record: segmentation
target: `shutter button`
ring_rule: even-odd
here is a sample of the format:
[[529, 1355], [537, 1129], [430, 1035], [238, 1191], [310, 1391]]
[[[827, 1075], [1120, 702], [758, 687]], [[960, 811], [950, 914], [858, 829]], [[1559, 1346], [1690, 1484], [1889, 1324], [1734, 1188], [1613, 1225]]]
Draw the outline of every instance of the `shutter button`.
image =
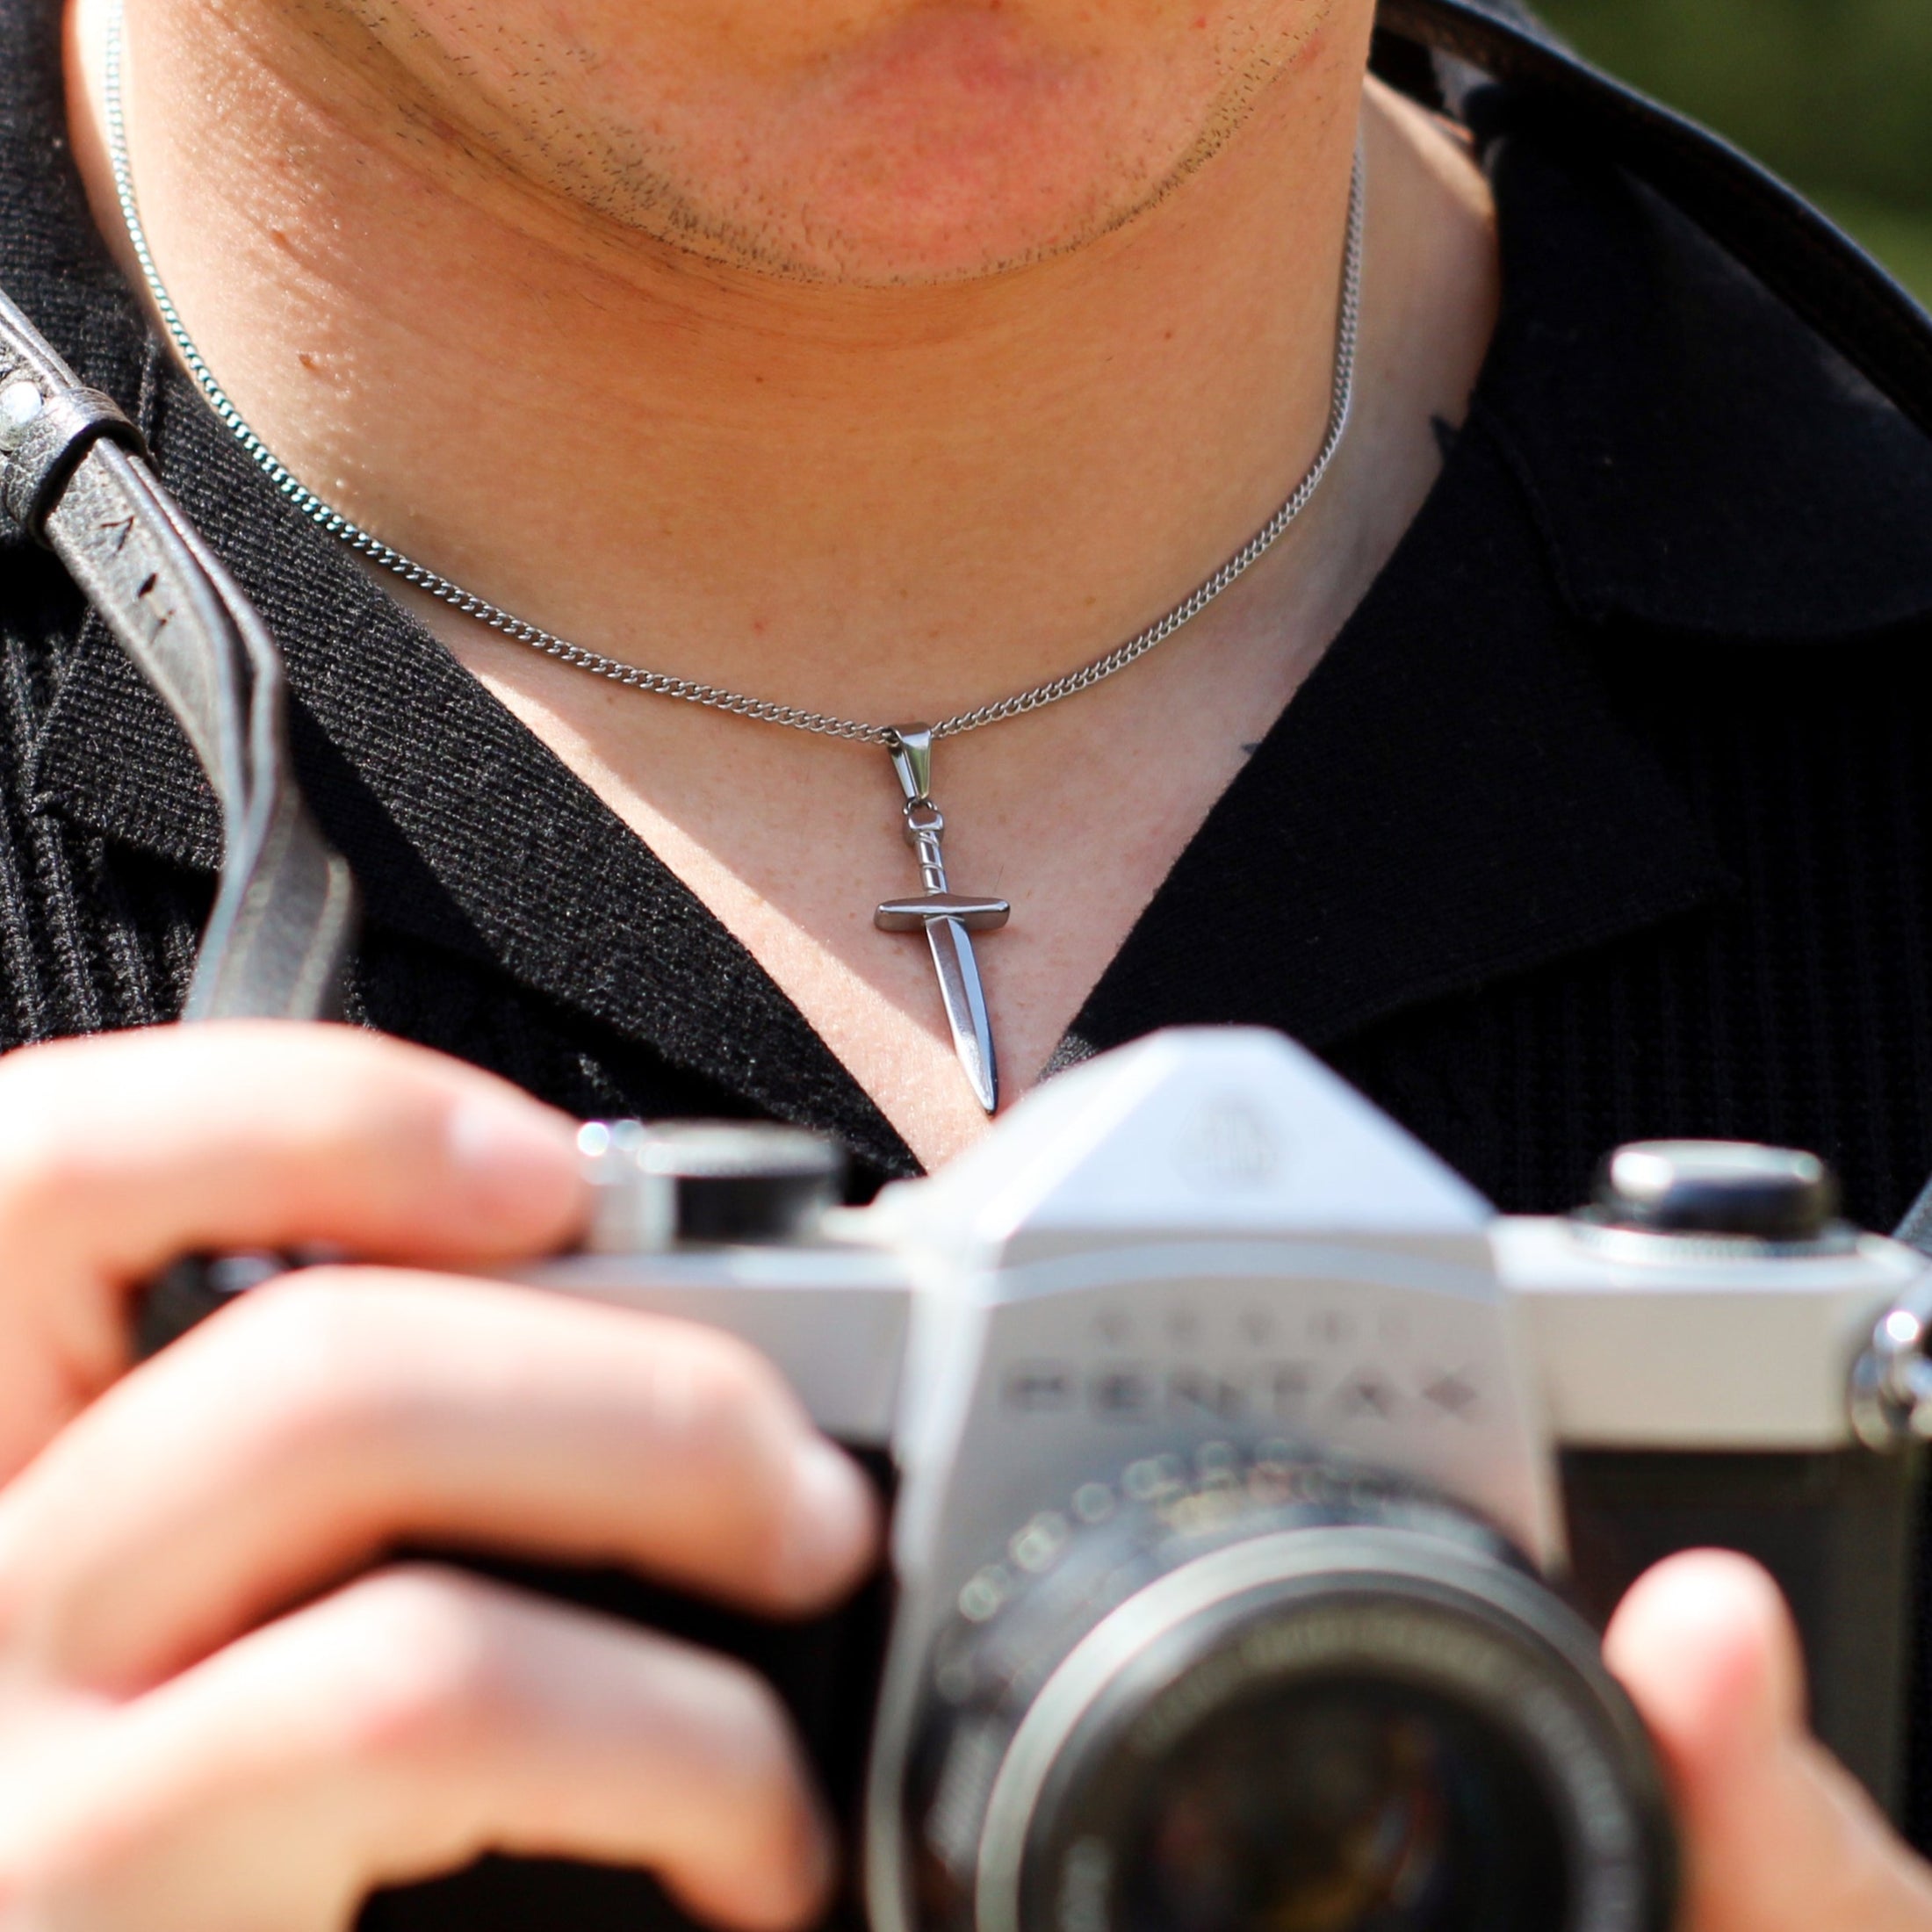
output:
[[1611, 1154], [1599, 1171], [1589, 1220], [1599, 1225], [1657, 1233], [1745, 1237], [1783, 1244], [1816, 1241], [1831, 1231], [1839, 1204], [1838, 1183], [1827, 1164], [1811, 1153], [1743, 1143], [1690, 1141], [1656, 1141], [1629, 1144]]

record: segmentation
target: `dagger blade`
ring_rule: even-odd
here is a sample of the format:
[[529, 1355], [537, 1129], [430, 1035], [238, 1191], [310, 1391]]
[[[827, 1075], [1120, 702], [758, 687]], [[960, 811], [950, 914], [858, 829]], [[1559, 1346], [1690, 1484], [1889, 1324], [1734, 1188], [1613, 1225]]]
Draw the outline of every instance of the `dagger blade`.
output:
[[997, 1109], [998, 1079], [991, 1027], [970, 936], [963, 925], [952, 918], [934, 918], [926, 921], [926, 932], [956, 1055], [979, 1102], [989, 1115]]

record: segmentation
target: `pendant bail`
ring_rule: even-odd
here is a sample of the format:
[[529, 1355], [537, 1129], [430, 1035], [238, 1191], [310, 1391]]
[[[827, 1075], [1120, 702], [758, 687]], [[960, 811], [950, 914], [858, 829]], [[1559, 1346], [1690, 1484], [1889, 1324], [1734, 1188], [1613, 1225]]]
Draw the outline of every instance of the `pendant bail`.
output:
[[905, 724], [891, 727], [886, 746], [895, 771], [908, 803], [926, 801], [930, 797], [933, 735], [930, 727], [923, 724]]

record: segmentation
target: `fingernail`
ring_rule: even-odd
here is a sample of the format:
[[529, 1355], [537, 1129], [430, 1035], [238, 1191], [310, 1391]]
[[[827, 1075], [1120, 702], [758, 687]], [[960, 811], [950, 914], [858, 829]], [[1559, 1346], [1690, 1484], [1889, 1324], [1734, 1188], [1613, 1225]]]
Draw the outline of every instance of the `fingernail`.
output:
[[828, 1441], [813, 1434], [802, 1444], [795, 1458], [793, 1510], [784, 1553], [784, 1582], [802, 1597], [814, 1597], [849, 1578], [871, 1546], [877, 1513], [873, 1489], [854, 1461]]
[[576, 1168], [573, 1123], [536, 1104], [482, 1095], [458, 1101], [449, 1116], [447, 1147], [451, 1165], [465, 1184], [474, 1211], [510, 1236], [535, 1239], [567, 1234], [573, 1216], [582, 1212], [582, 1186]]

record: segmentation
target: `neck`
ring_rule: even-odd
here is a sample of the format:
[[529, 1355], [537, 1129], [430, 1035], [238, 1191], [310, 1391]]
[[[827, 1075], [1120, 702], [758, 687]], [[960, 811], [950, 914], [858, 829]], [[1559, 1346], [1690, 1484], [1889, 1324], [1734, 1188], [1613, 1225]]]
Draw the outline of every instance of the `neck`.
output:
[[[1247, 114], [1241, 133], [1107, 233], [1015, 268], [895, 283], [780, 272], [694, 252], [570, 193], [371, 84], [374, 32], [329, 0], [138, 0], [126, 20], [123, 94], [136, 191], [156, 261], [189, 329], [234, 402], [298, 477], [374, 534], [516, 614], [604, 653], [804, 706], [877, 718], [934, 716], [1067, 669], [1140, 627], [1216, 566], [1285, 497], [1321, 443], [1328, 410], [1338, 281], [1369, 9], [1337, 5], [1302, 39]], [[73, 50], [81, 131], [97, 126], [104, 7], [83, 0]]]

